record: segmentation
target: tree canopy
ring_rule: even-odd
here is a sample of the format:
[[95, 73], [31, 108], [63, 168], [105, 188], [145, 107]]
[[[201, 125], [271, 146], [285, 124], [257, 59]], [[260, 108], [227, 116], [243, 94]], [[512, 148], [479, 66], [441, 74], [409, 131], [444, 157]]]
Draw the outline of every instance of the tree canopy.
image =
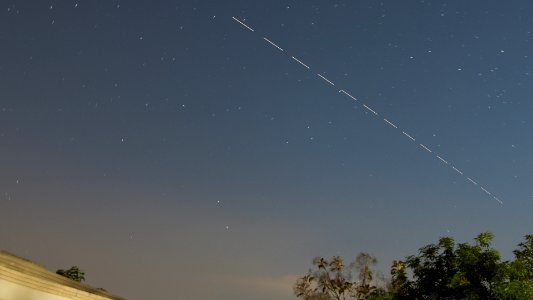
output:
[[345, 268], [342, 258], [335, 256], [329, 260], [319, 257], [313, 263], [317, 270], [310, 270], [308, 274], [298, 279], [294, 287], [295, 296], [305, 300], [356, 299], [360, 300], [379, 299], [401, 300], [406, 299], [472, 299], [499, 299], [512, 300], [533, 299], [533, 235], [527, 235], [514, 252], [515, 259], [510, 261], [502, 261], [499, 252], [492, 247], [493, 233], [485, 232], [475, 237], [473, 243], [456, 243], [452, 237], [441, 237], [436, 244], [430, 244], [420, 248], [418, 254], [409, 256], [402, 260], [396, 260], [392, 262], [390, 273], [390, 281], [385, 288], [378, 288], [375, 283], [371, 267], [377, 263], [377, 259], [369, 254], [361, 252], [349, 268]]
[[[310, 270], [306, 276], [299, 278], [294, 287], [294, 292], [296, 296], [307, 300], [331, 300], [329, 299], [342, 300], [352, 298], [362, 300], [370, 299], [372, 295], [378, 292], [378, 288], [374, 285], [372, 267], [377, 263], [377, 259], [373, 256], [367, 253], [360, 253], [352, 263], [346, 268], [343, 259], [338, 256], [334, 256], [329, 260], [319, 256], [312, 261], [316, 269]], [[355, 274], [359, 280], [353, 280]]]
[[56, 271], [56, 274], [66, 277], [75, 281], [80, 282], [85, 281], [85, 273], [80, 270], [77, 266], [72, 266], [72, 267], [66, 270], [60, 269]]

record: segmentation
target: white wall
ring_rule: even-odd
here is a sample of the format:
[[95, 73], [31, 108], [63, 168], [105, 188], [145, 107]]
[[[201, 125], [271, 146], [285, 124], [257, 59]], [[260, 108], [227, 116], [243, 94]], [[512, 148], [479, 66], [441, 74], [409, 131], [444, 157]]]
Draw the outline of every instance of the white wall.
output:
[[71, 299], [60, 296], [47, 293], [30, 288], [17, 284], [4, 280], [0, 277], [0, 300], [69, 300]]
[[103, 291], [99, 290], [84, 284], [80, 283], [74, 281], [51, 272], [36, 264], [8, 253], [0, 251], [0, 300], [126, 300]]

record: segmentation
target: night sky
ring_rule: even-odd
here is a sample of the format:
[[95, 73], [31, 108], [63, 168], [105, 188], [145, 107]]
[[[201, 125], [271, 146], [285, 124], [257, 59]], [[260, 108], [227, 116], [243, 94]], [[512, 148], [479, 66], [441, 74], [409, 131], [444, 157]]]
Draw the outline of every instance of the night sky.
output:
[[0, 247], [53, 270], [78, 265], [86, 273], [87, 283], [132, 300], [149, 299], [294, 299], [291, 287], [297, 277], [306, 273], [314, 256], [340, 255], [350, 261], [362, 250], [376, 255], [385, 279], [391, 262], [417, 252], [418, 248], [448, 234], [463, 243], [484, 230], [495, 233], [495, 245], [507, 260], [524, 234], [533, 234], [533, 2], [529, 0], [383, 1], [358, 0], [334, 1], [87, 1], [4, 1], [0, 6]]

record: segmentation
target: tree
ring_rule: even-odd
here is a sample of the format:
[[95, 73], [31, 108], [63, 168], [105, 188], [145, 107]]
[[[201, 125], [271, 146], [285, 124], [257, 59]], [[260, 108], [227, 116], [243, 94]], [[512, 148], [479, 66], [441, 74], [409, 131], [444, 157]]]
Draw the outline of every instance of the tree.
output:
[[452, 238], [445, 237], [440, 239], [438, 244], [431, 244], [424, 247], [420, 248], [418, 256], [409, 256], [406, 260], [406, 265], [412, 270], [414, 279], [411, 283], [411, 287], [404, 296], [413, 299], [455, 299], [448, 288], [448, 284], [451, 283], [451, 279], [457, 271], [456, 262], [454, 251], [455, 243]]
[[80, 282], [85, 281], [85, 273], [80, 270], [77, 266], [73, 266], [67, 270], [60, 269], [56, 271], [57, 272], [55, 273], [73, 280], [77, 282]]
[[371, 284], [373, 277], [373, 273], [369, 267], [373, 266], [377, 264], [377, 259], [364, 251], [357, 256], [355, 261], [352, 266], [358, 273], [359, 281], [355, 289], [356, 295], [356, 299], [361, 300], [366, 300], [371, 294], [377, 290], [376, 286]]
[[494, 235], [488, 232], [477, 235], [474, 244], [463, 243], [456, 245], [453, 239], [449, 237], [442, 237], [437, 244], [431, 244], [419, 249], [419, 256], [409, 256], [406, 261], [407, 266], [413, 271], [413, 280], [407, 285], [407, 289], [400, 289], [399, 296], [412, 299], [488, 299], [492, 297], [494, 287], [505, 278], [505, 263], [501, 262], [499, 252], [490, 247]]
[[391, 270], [392, 280], [390, 292], [394, 299], [505, 299], [512, 300], [533, 299], [533, 236], [529, 235], [525, 237], [525, 241], [519, 244], [519, 248], [514, 251], [515, 261], [501, 261], [499, 252], [491, 247], [493, 234], [485, 231], [476, 237], [473, 244], [466, 243], [456, 244], [452, 238], [446, 237], [441, 238], [437, 244], [431, 244], [421, 248], [418, 255], [407, 257], [406, 264], [412, 273], [412, 280], [407, 279], [402, 271], [402, 263], [394, 262]]
[[531, 283], [533, 280], [533, 235], [527, 235], [524, 237], [525, 241], [518, 244], [519, 249], [513, 251], [516, 259], [515, 261], [524, 272], [520, 272], [519, 278], [525, 280], [529, 281]]
[[347, 299], [370, 300], [449, 300], [453, 299], [484, 300], [524, 300], [533, 299], [533, 235], [527, 235], [514, 252], [515, 259], [511, 261], [501, 261], [499, 252], [492, 247], [493, 233], [485, 232], [475, 237], [473, 243], [457, 243], [450, 237], [443, 237], [435, 244], [430, 244], [420, 248], [418, 254], [409, 256], [404, 261], [394, 260], [391, 267], [391, 281], [387, 289], [377, 287], [374, 281], [372, 268], [377, 262], [376, 258], [366, 253], [360, 253], [347, 270], [342, 259], [336, 255], [328, 261], [320, 257], [314, 260], [313, 265], [317, 268], [298, 280], [294, 288], [296, 296], [305, 300], [343, 300]]
[[397, 295], [395, 298], [400, 299], [404, 299], [398, 295], [407, 294], [406, 291], [409, 290], [408, 279], [406, 269], [406, 265], [404, 261], [398, 260], [394, 260], [392, 264], [390, 273], [391, 275], [390, 293], [393, 295]]
[[498, 299], [533, 299], [533, 235], [525, 235], [525, 241], [518, 244], [518, 249], [513, 251], [516, 260], [506, 263], [502, 273], [503, 280], [496, 285], [493, 290], [493, 295]]
[[455, 289], [457, 294], [470, 299], [490, 299], [494, 286], [502, 280], [504, 265], [500, 260], [500, 255], [498, 251], [490, 247], [493, 237], [492, 233], [486, 232], [476, 236], [474, 245], [470, 245], [466, 243], [459, 245], [456, 251], [457, 259], [458, 271], [452, 279], [451, 287]]
[[[377, 263], [377, 259], [367, 253], [360, 253], [352, 264], [350, 264], [350, 268], [345, 268], [343, 259], [338, 256], [334, 256], [328, 261], [322, 257], [318, 257], [313, 260], [313, 265], [317, 268], [314, 271], [310, 270], [308, 274], [298, 279], [294, 287], [294, 292], [297, 297], [306, 300], [343, 300], [351, 298], [361, 300], [367, 300], [371, 296], [379, 292], [375, 285], [373, 285], [372, 271], [370, 267]], [[352, 269], [358, 272], [359, 281], [353, 281]]]
[[310, 271], [309, 274], [299, 279], [298, 280], [294, 288], [294, 293], [305, 300], [327, 300], [334, 299], [338, 300], [345, 299], [352, 287], [353, 283], [349, 281], [349, 274], [345, 274], [343, 259], [337, 256], [333, 256], [330, 261], [328, 261], [322, 257], [318, 257], [313, 260], [313, 265], [318, 269], [313, 272]]

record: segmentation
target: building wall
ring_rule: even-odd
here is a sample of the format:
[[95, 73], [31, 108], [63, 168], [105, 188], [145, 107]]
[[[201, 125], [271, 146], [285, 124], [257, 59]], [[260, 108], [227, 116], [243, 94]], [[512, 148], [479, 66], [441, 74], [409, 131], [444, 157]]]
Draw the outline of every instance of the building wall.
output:
[[109, 294], [108, 293], [77, 282], [48, 271], [42, 267], [31, 262], [0, 251], [0, 300], [125, 300]]
[[44, 300], [71, 300], [68, 298], [44, 292], [28, 287], [7, 281], [0, 278], [0, 300], [31, 300], [35, 299]]

